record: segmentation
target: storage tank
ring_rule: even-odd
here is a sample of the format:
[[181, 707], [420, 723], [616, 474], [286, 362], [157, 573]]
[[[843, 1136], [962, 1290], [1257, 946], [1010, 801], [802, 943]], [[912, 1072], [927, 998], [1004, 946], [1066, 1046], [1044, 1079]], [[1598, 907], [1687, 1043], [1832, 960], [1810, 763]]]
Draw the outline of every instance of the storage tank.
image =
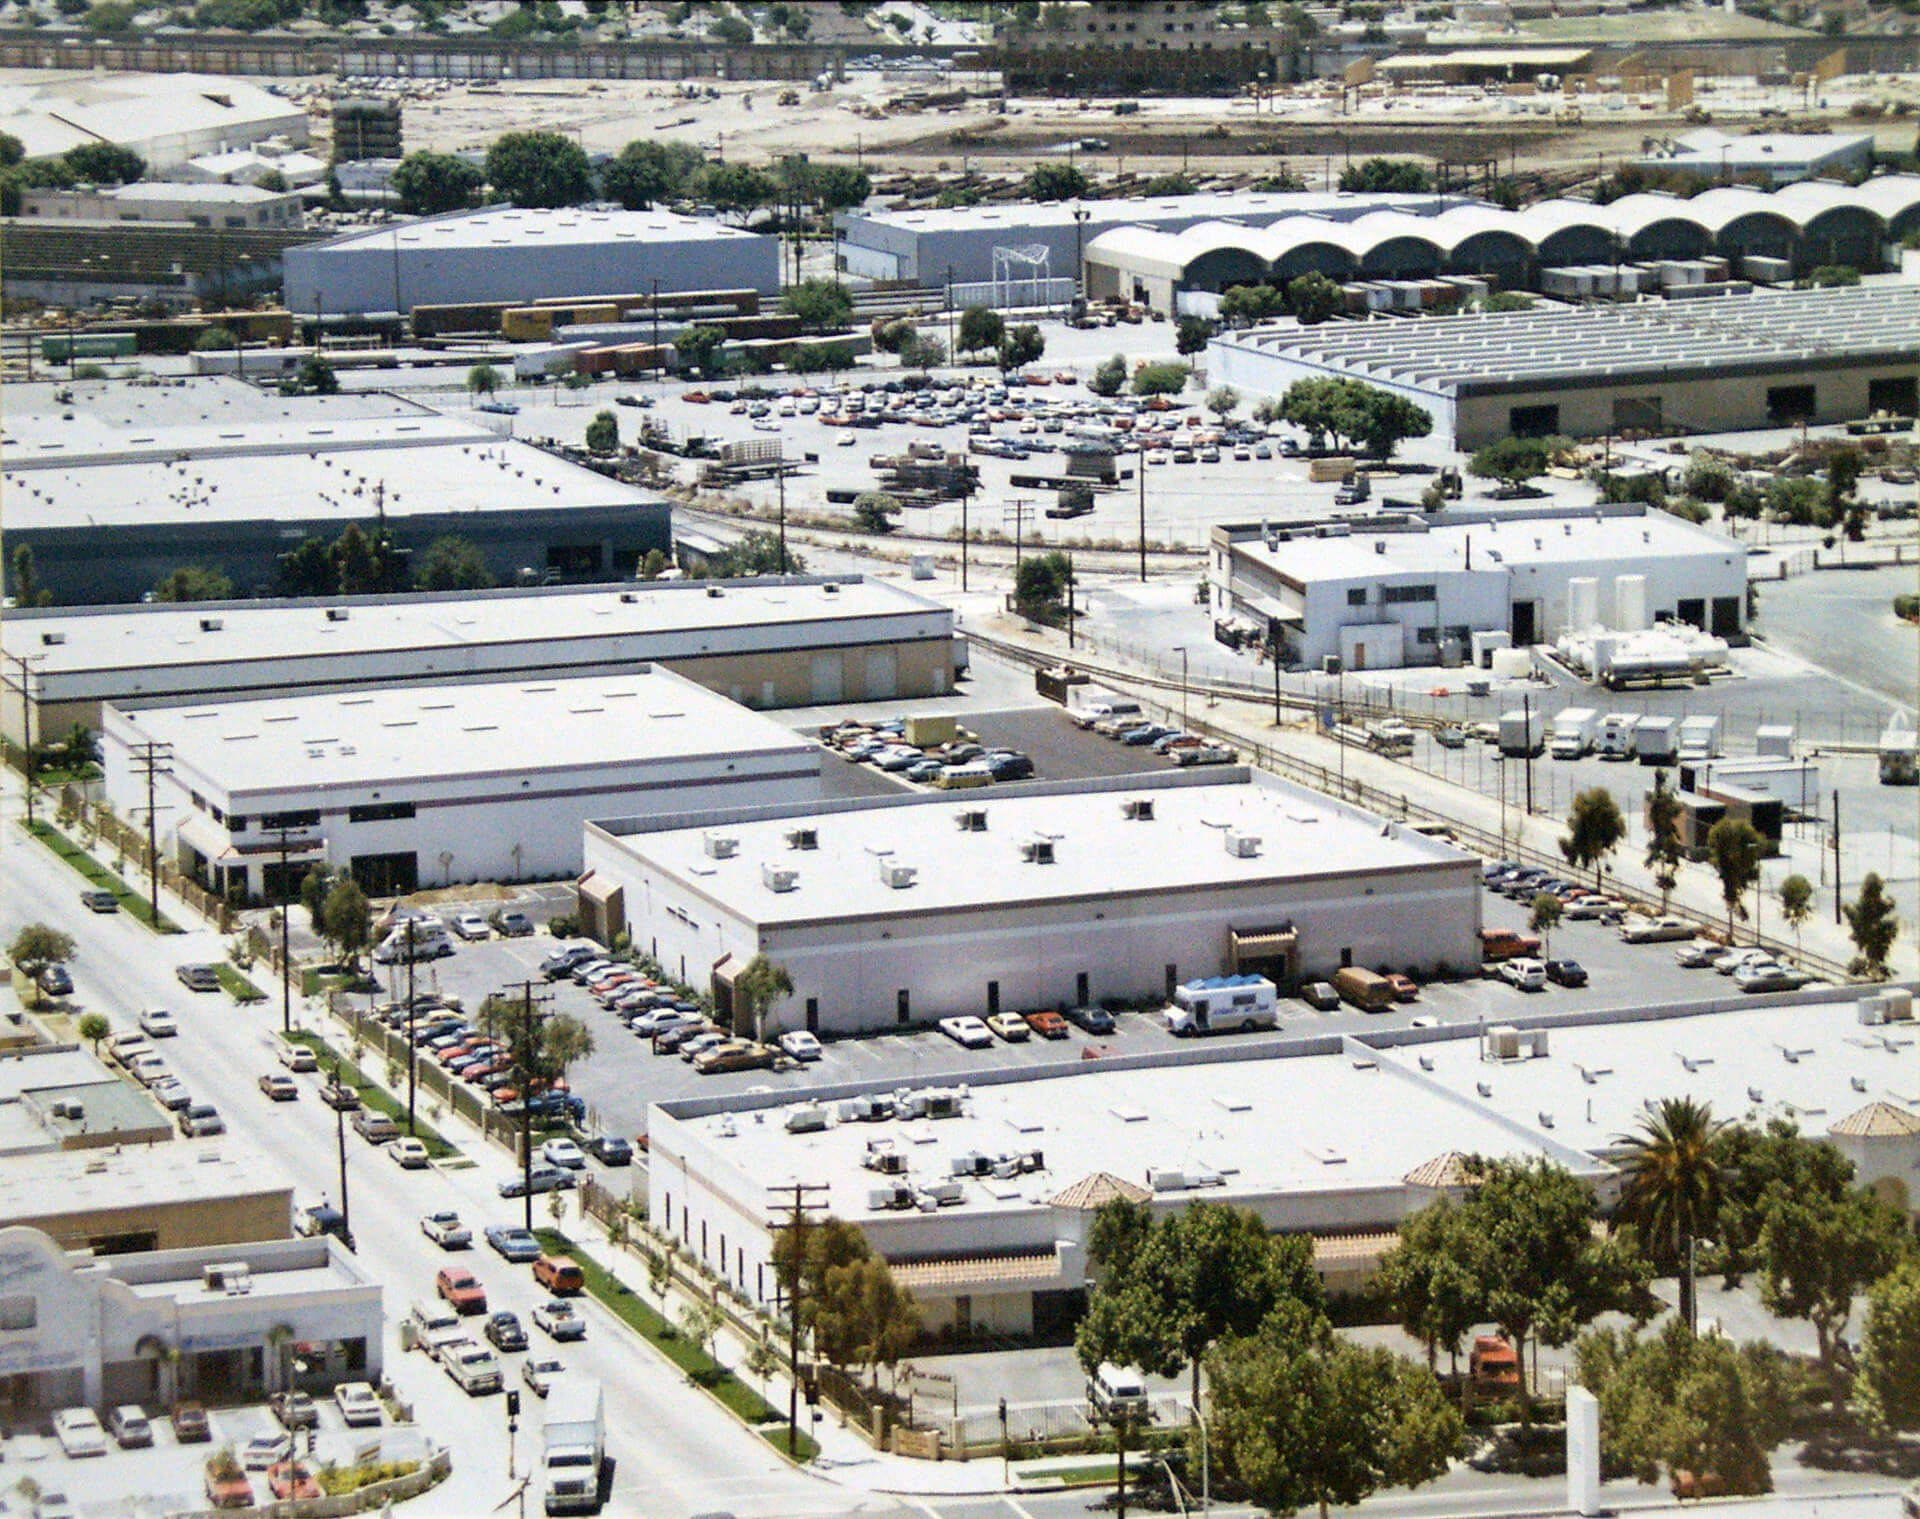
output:
[[1582, 576], [1571, 578], [1568, 583], [1568, 629], [1575, 631], [1590, 629], [1598, 624], [1598, 578]]
[[1615, 614], [1612, 626], [1622, 631], [1641, 631], [1648, 626], [1646, 577], [1636, 574], [1615, 576], [1614, 589]]

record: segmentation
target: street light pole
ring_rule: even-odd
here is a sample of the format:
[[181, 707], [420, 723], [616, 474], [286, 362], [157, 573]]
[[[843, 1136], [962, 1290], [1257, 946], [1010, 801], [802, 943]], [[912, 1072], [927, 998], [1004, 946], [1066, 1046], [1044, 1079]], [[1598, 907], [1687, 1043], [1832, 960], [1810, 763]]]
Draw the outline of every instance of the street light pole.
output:
[[1188, 709], [1188, 657], [1188, 650], [1186, 646], [1175, 646], [1171, 651], [1180, 653], [1182, 660], [1182, 679], [1181, 684], [1182, 706], [1182, 730], [1187, 731], [1189, 722]]

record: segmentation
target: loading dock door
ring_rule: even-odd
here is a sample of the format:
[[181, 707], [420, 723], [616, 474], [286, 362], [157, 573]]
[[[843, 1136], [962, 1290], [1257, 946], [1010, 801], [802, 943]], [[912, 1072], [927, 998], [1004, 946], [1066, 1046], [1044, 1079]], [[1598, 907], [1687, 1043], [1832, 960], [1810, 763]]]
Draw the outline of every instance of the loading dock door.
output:
[[865, 662], [865, 684], [864, 701], [892, 700], [897, 694], [896, 656], [892, 649], [869, 651]]
[[1514, 648], [1530, 648], [1536, 641], [1535, 603], [1531, 601], [1514, 601], [1511, 606], [1511, 641]]
[[830, 705], [844, 700], [844, 665], [842, 653], [836, 652], [814, 655], [811, 661], [811, 700], [814, 705]]

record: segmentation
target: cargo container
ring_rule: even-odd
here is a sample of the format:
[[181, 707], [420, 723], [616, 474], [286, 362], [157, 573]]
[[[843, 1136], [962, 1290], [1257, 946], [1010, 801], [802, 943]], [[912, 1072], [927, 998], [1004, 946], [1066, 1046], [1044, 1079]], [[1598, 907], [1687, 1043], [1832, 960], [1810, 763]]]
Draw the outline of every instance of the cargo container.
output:
[[1504, 712], [1499, 720], [1498, 748], [1503, 755], [1512, 757], [1537, 756], [1544, 751], [1544, 717], [1540, 712], [1522, 708]]

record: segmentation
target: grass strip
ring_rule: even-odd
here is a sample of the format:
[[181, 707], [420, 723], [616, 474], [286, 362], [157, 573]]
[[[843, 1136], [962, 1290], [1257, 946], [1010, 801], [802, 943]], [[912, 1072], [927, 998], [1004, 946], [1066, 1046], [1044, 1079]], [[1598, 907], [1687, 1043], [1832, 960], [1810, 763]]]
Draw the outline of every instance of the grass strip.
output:
[[1101, 1464], [1054, 1469], [1027, 1469], [1017, 1473], [1021, 1482], [1056, 1482], [1067, 1487], [1116, 1486], [1116, 1471], [1113, 1463], [1109, 1461]]
[[[565, 1254], [580, 1265], [589, 1293], [749, 1425], [770, 1426], [782, 1416], [759, 1394], [681, 1333], [655, 1309], [557, 1229], [543, 1228], [533, 1231], [549, 1254]], [[784, 1423], [758, 1430], [777, 1449], [804, 1463], [818, 1454], [819, 1447], [808, 1433], [799, 1430], [794, 1450], [788, 1451], [787, 1428]]]
[[229, 962], [215, 962], [214, 970], [224, 990], [238, 1002], [245, 1004], [266, 1001], [266, 994]]
[[[290, 1041], [311, 1048], [323, 1073], [330, 1074], [337, 1070], [341, 1083], [357, 1089], [363, 1106], [390, 1118], [404, 1126], [406, 1122], [405, 1106], [367, 1076], [353, 1060], [340, 1055], [320, 1036], [308, 1030], [296, 1029], [286, 1036]], [[426, 1148], [430, 1159], [436, 1161], [459, 1157], [461, 1152], [418, 1116], [416, 1110], [414, 1133]]]
[[124, 911], [156, 932], [170, 934], [183, 931], [163, 914], [155, 920], [147, 897], [137, 893], [119, 876], [104, 866], [85, 849], [54, 826], [37, 819], [29, 827], [30, 833], [95, 887], [111, 890]]

